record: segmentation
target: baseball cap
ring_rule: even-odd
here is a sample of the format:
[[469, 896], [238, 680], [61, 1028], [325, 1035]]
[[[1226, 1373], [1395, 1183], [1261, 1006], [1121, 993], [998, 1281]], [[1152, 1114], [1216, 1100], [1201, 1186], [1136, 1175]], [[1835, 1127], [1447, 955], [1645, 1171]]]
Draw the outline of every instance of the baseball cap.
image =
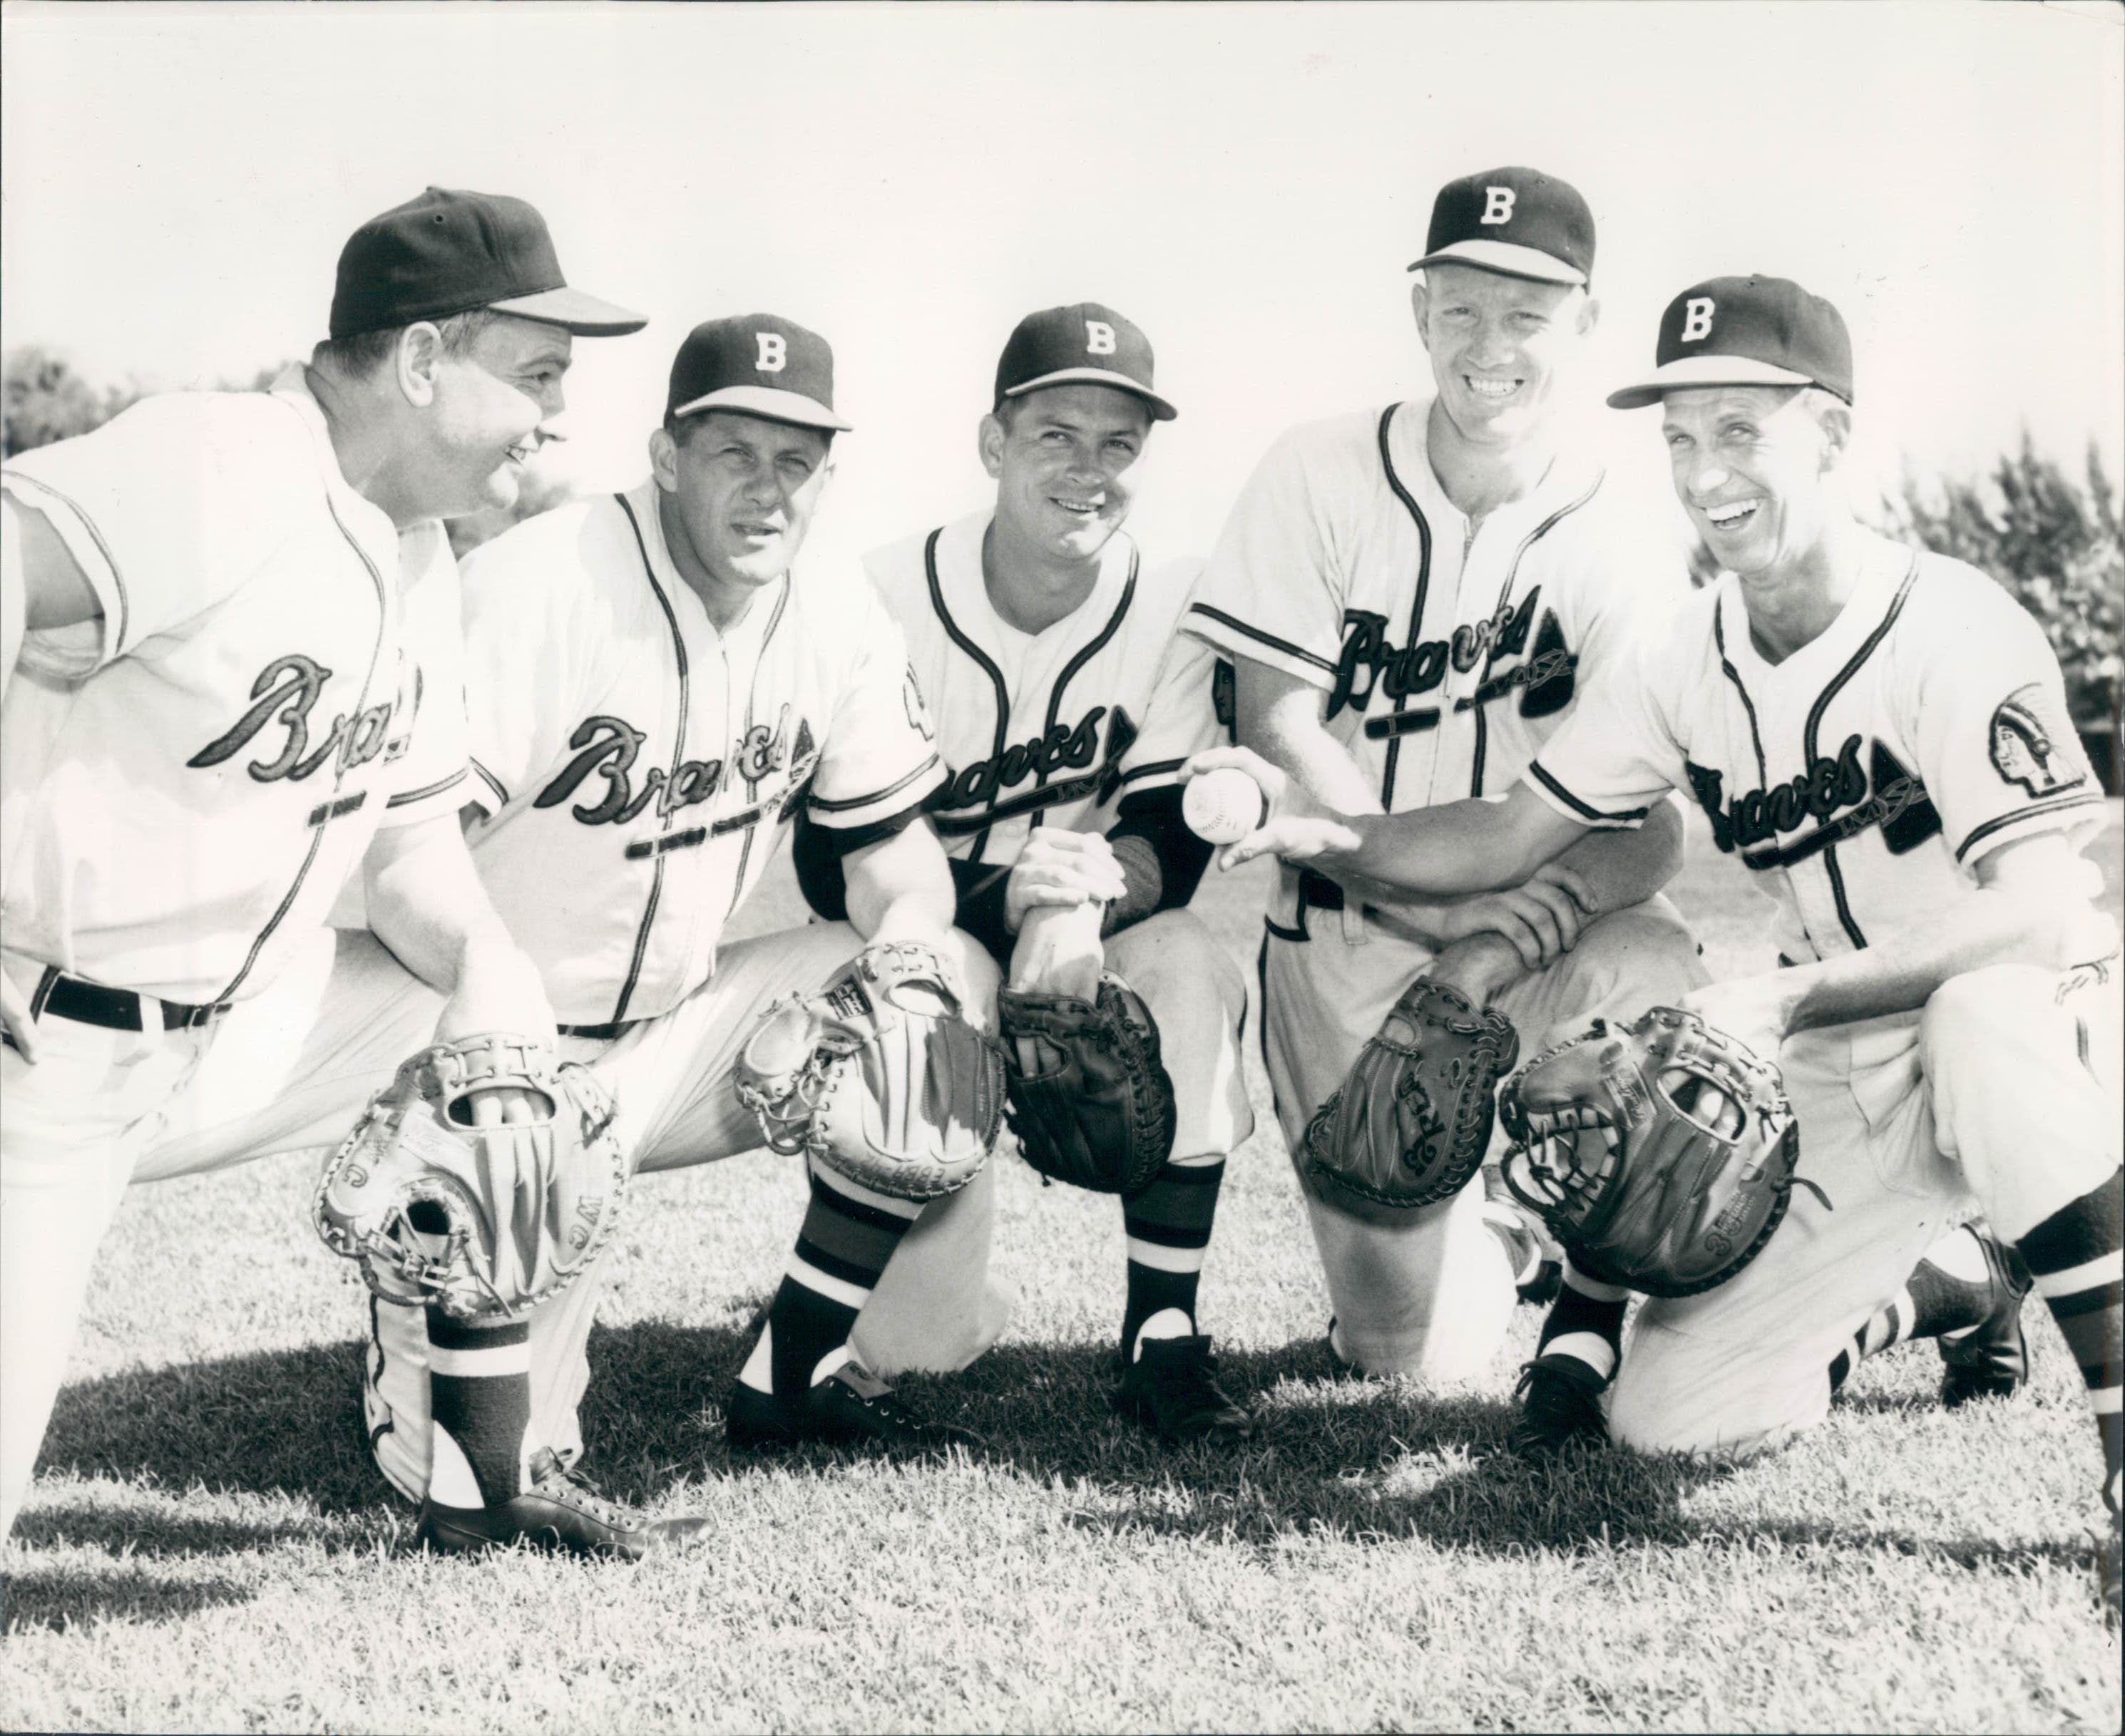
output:
[[1849, 332], [1835, 306], [1787, 279], [1753, 275], [1715, 278], [1684, 289], [1661, 315], [1654, 371], [1637, 383], [1612, 393], [1605, 400], [1611, 407], [1629, 409], [1653, 403], [1674, 389], [1740, 384], [1820, 385], [1850, 404], [1854, 397], [1854, 369]]
[[532, 205], [506, 195], [431, 187], [417, 197], [368, 220], [355, 231], [340, 253], [328, 330], [333, 339], [487, 308], [556, 325], [584, 336], [621, 336], [646, 326], [646, 318], [567, 286], [545, 222]]
[[1154, 359], [1152, 346], [1142, 330], [1112, 308], [1086, 301], [1028, 314], [1014, 329], [1000, 357], [995, 383], [995, 403], [1048, 387], [1072, 383], [1101, 384], [1133, 394], [1147, 403], [1155, 421], [1171, 421], [1178, 416], [1174, 406], [1152, 390]]
[[708, 410], [723, 409], [797, 426], [847, 432], [852, 426], [832, 410], [833, 365], [831, 347], [824, 338], [787, 319], [766, 313], [707, 321], [692, 328], [676, 355], [671, 371], [667, 415], [671, 420]]
[[1412, 271], [1439, 265], [1458, 264], [1508, 276], [1581, 287], [1590, 282], [1596, 243], [1591, 209], [1576, 190], [1562, 180], [1524, 167], [1507, 167], [1451, 181], [1441, 188], [1435, 201], [1424, 256], [1406, 268]]

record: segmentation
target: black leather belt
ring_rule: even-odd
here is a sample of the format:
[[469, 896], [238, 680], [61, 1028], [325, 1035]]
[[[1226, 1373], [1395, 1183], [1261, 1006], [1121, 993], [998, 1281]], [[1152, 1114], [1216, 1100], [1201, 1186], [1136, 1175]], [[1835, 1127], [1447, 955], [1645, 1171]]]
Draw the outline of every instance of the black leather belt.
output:
[[1345, 890], [1338, 883], [1317, 871], [1303, 868], [1299, 873], [1298, 893], [1303, 908], [1340, 911], [1345, 906]]
[[635, 1021], [620, 1021], [605, 1024], [587, 1025], [558, 1023], [556, 1027], [558, 1033], [563, 1036], [601, 1041], [615, 1040], [630, 1028]]
[[[105, 1028], [137, 1031], [145, 1029], [143, 1013], [144, 998], [133, 991], [112, 988], [67, 976], [49, 967], [31, 1005], [35, 1016], [55, 1016]], [[159, 1000], [161, 1028], [165, 1031], [205, 1026], [229, 1009], [229, 1003], [191, 1004]]]

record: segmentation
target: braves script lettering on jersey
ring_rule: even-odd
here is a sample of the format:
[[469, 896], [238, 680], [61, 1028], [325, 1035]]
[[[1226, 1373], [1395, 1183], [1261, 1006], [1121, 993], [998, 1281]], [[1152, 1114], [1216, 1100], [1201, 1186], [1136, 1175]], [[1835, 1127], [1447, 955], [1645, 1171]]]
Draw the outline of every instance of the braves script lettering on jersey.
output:
[[653, 482], [626, 493], [574, 504], [532, 520], [469, 557], [463, 576], [466, 680], [476, 793], [491, 819], [474, 837], [474, 860], [504, 921], [540, 967], [559, 1018], [579, 1024], [641, 1019], [667, 1012], [712, 976], [722, 929], [766, 871], [800, 805], [819, 826], [860, 832], [917, 808], [944, 779], [929, 717], [912, 683], [899, 629], [860, 575], [806, 574], [776, 581], [726, 633], [717, 632], [666, 549]]
[[1174, 783], [1182, 761], [1217, 739], [1211, 654], [1176, 633], [1194, 571], [1185, 562], [1146, 569], [1134, 541], [1119, 534], [1108, 543], [1091, 595], [1074, 613], [1035, 636], [1006, 623], [991, 605], [982, 576], [982, 550], [992, 515], [985, 511], [872, 553], [865, 566], [907, 634], [915, 680], [931, 705], [949, 775], [929, 803], [939, 832], [956, 863], [1010, 866], [1037, 825], [1105, 831], [1121, 795]]
[[1694, 797], [1711, 819], [1717, 847], [1737, 856], [1779, 904], [1777, 943], [1788, 959], [1826, 958], [1854, 952], [1894, 931], [1921, 932], [1930, 915], [1972, 892], [1974, 863], [2000, 844], [2047, 830], [2093, 828], [2103, 799], [2068, 723], [2059, 670], [2040, 628], [1990, 579], [1962, 563], [1872, 539], [1863, 579], [1829, 629], [1776, 666], [1755, 652], [1737, 582], [1728, 576], [1696, 597], [1544, 749], [1529, 768], [1529, 783], [1554, 806], [1585, 825], [1629, 824], [1670, 788]]
[[[1585, 670], [1602, 668], [1650, 615], [1673, 605], [1686, 590], [1680, 550], [1647, 534], [1596, 468], [1562, 457], [1529, 496], [1497, 509], [1475, 527], [1444, 496], [1426, 454], [1427, 401], [1415, 401], [1293, 429], [1271, 448], [1236, 506], [1199, 587], [1185, 630], [1227, 653], [1274, 667], [1325, 690], [1326, 727], [1369, 774], [1389, 812], [1507, 789], [1580, 692]], [[1294, 875], [1285, 873], [1286, 920]]]
[[97, 594], [101, 619], [29, 637], [7, 703], [0, 819], [8, 949], [92, 981], [191, 1004], [241, 999], [259, 992], [324, 916], [378, 828], [447, 813], [464, 797], [463, 722], [446, 682], [424, 708], [420, 660], [406, 642], [401, 590], [451, 558], [439, 525], [421, 525], [405, 536], [342, 480], [322, 415], [294, 369], [268, 393], [172, 395], [145, 401], [90, 435], [20, 455], [0, 475], [9, 497], [49, 520]]

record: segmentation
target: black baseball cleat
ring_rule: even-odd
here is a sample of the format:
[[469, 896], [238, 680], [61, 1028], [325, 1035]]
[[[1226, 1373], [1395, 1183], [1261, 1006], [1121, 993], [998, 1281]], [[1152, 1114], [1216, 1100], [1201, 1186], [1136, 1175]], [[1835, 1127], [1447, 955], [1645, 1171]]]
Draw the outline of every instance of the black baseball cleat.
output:
[[1112, 1399], [1116, 1409], [1145, 1424], [1163, 1441], [1174, 1445], [1197, 1440], [1226, 1444], [1252, 1438], [1255, 1422], [1249, 1412], [1222, 1391], [1217, 1383], [1210, 1337], [1200, 1334], [1180, 1338], [1143, 1339], [1136, 1361], [1127, 1367]]
[[741, 1382], [735, 1383], [726, 1403], [726, 1440], [737, 1451], [771, 1451], [812, 1443], [913, 1451], [934, 1451], [955, 1445], [982, 1445], [980, 1436], [960, 1427], [922, 1422], [907, 1409], [891, 1387], [851, 1361], [800, 1395], [790, 1398], [763, 1393]]
[[700, 1537], [710, 1527], [703, 1516], [652, 1521], [638, 1510], [602, 1497], [581, 1471], [563, 1465], [550, 1450], [542, 1449], [531, 1461], [532, 1486], [511, 1500], [491, 1507], [459, 1508], [424, 1499], [415, 1536], [417, 1546], [441, 1554], [476, 1553], [519, 1544], [593, 1558], [634, 1561]]
[[1596, 1446], [1606, 1438], [1606, 1425], [1598, 1397], [1609, 1382], [1577, 1357], [1560, 1354], [1541, 1357], [1524, 1365], [1516, 1392], [1521, 1414], [1508, 1437], [1510, 1451], [1524, 1458], [1553, 1456], [1577, 1442]]
[[1981, 1230], [1973, 1232], [1986, 1258], [1992, 1293], [1992, 1308], [1982, 1322], [1953, 1342], [1941, 1340], [1939, 1348], [1944, 1368], [1939, 1396], [1944, 1407], [1951, 1409], [1979, 1399], [2011, 1397], [2025, 1382], [2028, 1373], [2028, 1353], [2022, 1320], [2023, 1304], [2033, 1282], [2018, 1253]]

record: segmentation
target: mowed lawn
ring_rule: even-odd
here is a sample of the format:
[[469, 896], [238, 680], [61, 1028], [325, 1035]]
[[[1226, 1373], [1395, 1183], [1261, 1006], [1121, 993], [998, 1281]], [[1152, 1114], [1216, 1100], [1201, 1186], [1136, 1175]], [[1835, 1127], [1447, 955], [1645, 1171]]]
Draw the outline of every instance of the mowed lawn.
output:
[[[2036, 1323], [2037, 1376], [2021, 1398], [1949, 1417], [1934, 1407], [1935, 1352], [1909, 1347], [1862, 1369], [1827, 1425], [1785, 1453], [1736, 1469], [1597, 1455], [1551, 1473], [1503, 1453], [1513, 1378], [1539, 1323], [1526, 1307], [1496, 1367], [1463, 1388], [1337, 1381], [1322, 1345], [1326, 1302], [1294, 1187], [1256, 1081], [1261, 1130], [1231, 1163], [1203, 1305], [1232, 1386], [1260, 1414], [1260, 1437], [1244, 1451], [1162, 1451], [1105, 1408], [1123, 1264], [1116, 1203], [1053, 1188], [1006, 1160], [997, 1257], [1022, 1297], [1006, 1343], [964, 1376], [909, 1383], [921, 1404], [982, 1430], [991, 1447], [940, 1464], [733, 1458], [722, 1446], [720, 1403], [802, 1209], [799, 1169], [764, 1154], [641, 1187], [595, 1338], [587, 1424], [596, 1470], [624, 1498], [715, 1517], [714, 1542], [634, 1570], [529, 1555], [443, 1563], [408, 1551], [413, 1518], [369, 1465], [356, 1394], [364, 1293], [309, 1228], [309, 1165], [283, 1161], [134, 1191], [106, 1245], [32, 1502], [7, 1551], [0, 1724], [9, 1729], [452, 1731], [714, 1729], [2118, 1729], [2120, 1652], [2095, 1617], [2089, 1569], [2099, 1460], [2075, 1372], [2047, 1318]], [[1680, 893], [1722, 970], [1760, 962], [1763, 906], [1699, 831]], [[1251, 873], [1206, 886], [1198, 906], [1249, 961], [1258, 943], [1260, 880]], [[2118, 909], [2120, 815], [2114, 803], [2100, 853]]]

